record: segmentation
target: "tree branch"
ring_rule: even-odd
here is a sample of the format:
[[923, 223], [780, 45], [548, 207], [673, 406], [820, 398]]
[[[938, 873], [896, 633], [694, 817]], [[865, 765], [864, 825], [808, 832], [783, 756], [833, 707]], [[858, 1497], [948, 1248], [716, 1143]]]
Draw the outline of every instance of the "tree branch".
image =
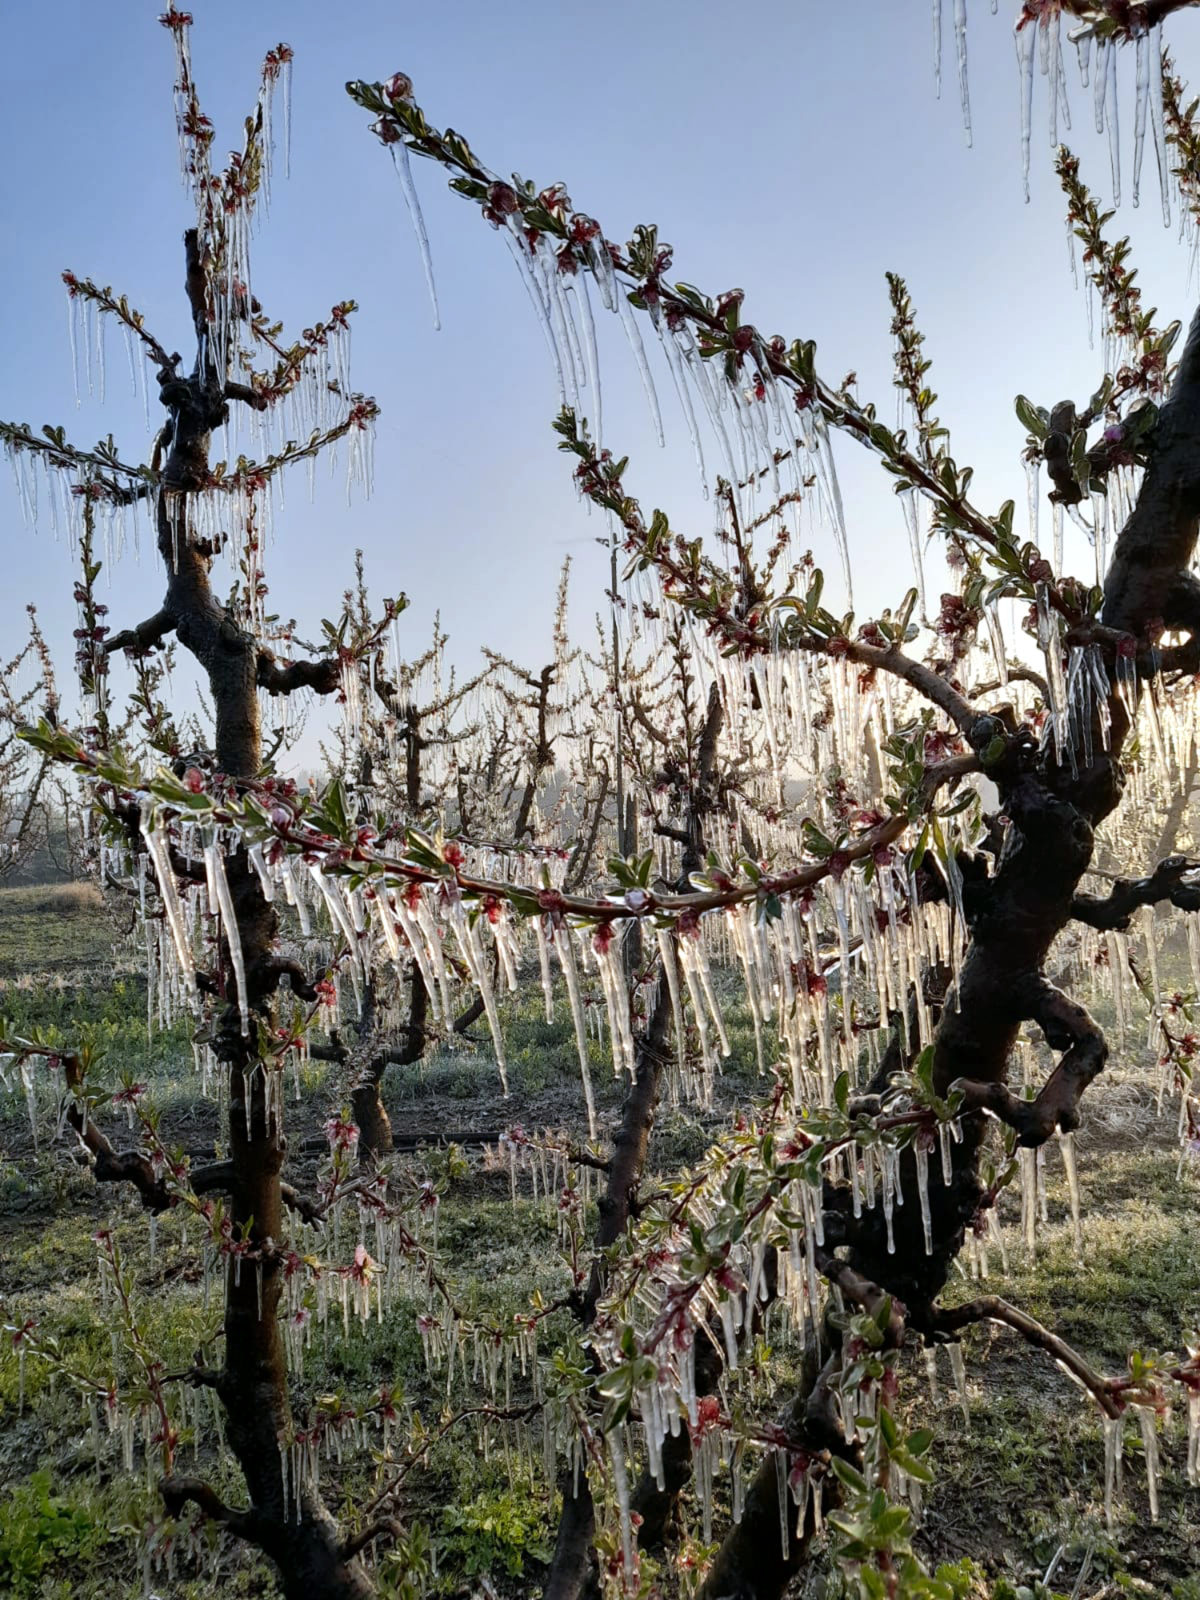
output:
[[1185, 875], [1200, 871], [1200, 862], [1180, 855], [1173, 855], [1163, 860], [1149, 877], [1136, 880], [1116, 878], [1109, 896], [1102, 898], [1084, 894], [1073, 897], [1070, 913], [1072, 918], [1097, 929], [1122, 930], [1127, 928], [1133, 912], [1141, 906], [1167, 901], [1178, 909], [1186, 911], [1200, 910], [1200, 884], [1183, 882]]
[[1022, 1335], [1028, 1343], [1047, 1352], [1095, 1397], [1107, 1415], [1114, 1418], [1121, 1414], [1121, 1407], [1113, 1396], [1110, 1381], [1099, 1375], [1079, 1353], [1030, 1315], [997, 1296], [988, 1295], [952, 1308], [935, 1307], [934, 1327], [936, 1332], [947, 1334], [979, 1321], [993, 1321], [1010, 1327]]
[[170, 1515], [177, 1518], [188, 1503], [195, 1504], [206, 1518], [223, 1526], [239, 1537], [263, 1548], [266, 1529], [260, 1517], [253, 1510], [239, 1511], [225, 1505], [209, 1484], [200, 1479], [191, 1477], [170, 1477], [160, 1481], [159, 1492]]
[[227, 379], [224, 389], [225, 400], [234, 400], [242, 402], [259, 411], [266, 411], [269, 407], [270, 401], [252, 386]]
[[104, 650], [110, 654], [118, 650], [131, 649], [140, 653], [148, 650], [160, 643], [164, 637], [174, 629], [175, 621], [164, 609], [130, 629], [124, 630], [112, 636], [103, 643]]
[[273, 695], [289, 694], [300, 688], [308, 688], [321, 695], [335, 692], [341, 686], [341, 672], [339, 664], [335, 659], [326, 657], [313, 661], [300, 661], [280, 664], [270, 651], [263, 649], [258, 653], [256, 682]]
[[[92, 1170], [98, 1182], [128, 1182], [138, 1191], [143, 1208], [156, 1214], [171, 1208], [174, 1198], [148, 1158], [137, 1151], [117, 1151], [104, 1133], [93, 1123], [83, 1099], [75, 1099], [67, 1106], [66, 1119], [93, 1158]], [[83, 1089], [83, 1078], [77, 1056], [67, 1055], [62, 1057], [67, 1086], [76, 1094]]]

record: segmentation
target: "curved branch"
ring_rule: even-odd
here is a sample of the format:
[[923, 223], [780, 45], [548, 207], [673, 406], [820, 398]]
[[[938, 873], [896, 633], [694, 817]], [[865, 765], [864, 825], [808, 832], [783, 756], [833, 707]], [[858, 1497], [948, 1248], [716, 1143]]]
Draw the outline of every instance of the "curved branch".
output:
[[905, 681], [919, 694], [942, 710], [964, 734], [968, 734], [981, 715], [950, 682], [927, 665], [906, 655], [895, 645], [880, 647], [860, 640], [830, 639], [815, 636], [797, 640], [798, 648], [838, 656], [874, 670], [884, 671]]
[[952, 1308], [934, 1307], [934, 1328], [937, 1333], [948, 1334], [980, 1321], [993, 1321], [1014, 1329], [1030, 1344], [1047, 1352], [1078, 1382], [1093, 1395], [1109, 1417], [1119, 1417], [1122, 1408], [1113, 1396], [1111, 1383], [1096, 1372], [1084, 1358], [1063, 1340], [1030, 1315], [997, 1296], [988, 1295]]
[[265, 688], [273, 695], [289, 694], [300, 688], [308, 688], [321, 695], [335, 692], [341, 686], [341, 671], [338, 662], [332, 658], [321, 658], [315, 661], [278, 662], [271, 652], [264, 649], [259, 652], [256, 671], [256, 680], [259, 686]]
[[[138, 1191], [143, 1208], [157, 1214], [170, 1208], [176, 1202], [149, 1159], [139, 1151], [118, 1151], [91, 1119], [84, 1099], [75, 1099], [67, 1108], [65, 1118], [93, 1159], [93, 1172], [98, 1182], [128, 1182]], [[62, 1057], [66, 1083], [74, 1094], [83, 1089], [83, 1076], [78, 1057], [71, 1054]]]
[[160, 1480], [159, 1491], [168, 1512], [177, 1518], [188, 1503], [195, 1504], [206, 1518], [226, 1528], [239, 1537], [263, 1548], [268, 1530], [260, 1517], [253, 1510], [239, 1511], [225, 1505], [209, 1484], [199, 1478], [187, 1477], [171, 1477]]

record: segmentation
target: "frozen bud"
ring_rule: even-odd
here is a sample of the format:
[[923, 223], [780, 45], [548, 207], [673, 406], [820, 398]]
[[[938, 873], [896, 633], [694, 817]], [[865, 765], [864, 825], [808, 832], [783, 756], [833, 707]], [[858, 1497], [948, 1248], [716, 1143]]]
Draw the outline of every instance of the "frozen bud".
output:
[[205, 787], [203, 774], [197, 767], [193, 766], [184, 771], [183, 782], [186, 789], [193, 794], [203, 793]]
[[744, 300], [744, 291], [739, 288], [726, 291], [718, 297], [715, 307], [715, 314], [720, 318], [724, 318], [739, 309]]
[[519, 201], [516, 192], [510, 185], [498, 181], [489, 186], [487, 198], [489, 208], [500, 217], [511, 215], [519, 209]]
[[269, 815], [272, 823], [278, 827], [288, 826], [292, 820], [292, 813], [285, 807], [277, 805], [271, 808]]
[[628, 891], [624, 897], [626, 906], [634, 912], [640, 912], [646, 907], [649, 901], [649, 897], [646, 891], [640, 888], [636, 888]]
[[413, 97], [413, 83], [409, 76], [402, 72], [397, 72], [391, 76], [384, 87], [387, 97], [392, 101], [410, 102]]
[[398, 123], [391, 118], [383, 117], [371, 124], [371, 131], [385, 144], [392, 144], [400, 141], [402, 137], [402, 131]]

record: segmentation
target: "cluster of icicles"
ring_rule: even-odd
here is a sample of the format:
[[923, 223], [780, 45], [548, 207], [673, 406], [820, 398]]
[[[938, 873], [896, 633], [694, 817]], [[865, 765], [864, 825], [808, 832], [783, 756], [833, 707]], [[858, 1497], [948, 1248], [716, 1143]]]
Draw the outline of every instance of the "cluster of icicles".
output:
[[[1020, 89], [1022, 170], [1028, 199], [1034, 84], [1038, 74], [1047, 79], [1050, 147], [1058, 146], [1060, 126], [1069, 131], [1071, 124], [1065, 45], [1074, 42], [1082, 88], [1091, 90], [1096, 133], [1108, 135], [1114, 204], [1121, 204], [1120, 134], [1117, 87], [1117, 62], [1123, 46], [1116, 40], [1095, 36], [1089, 25], [1080, 25], [1064, 38], [1062, 12], [1056, 0], [1032, 0], [1019, 9], [1029, 15], [1015, 33]], [[1164, 223], [1169, 223], [1171, 170], [1167, 152], [1161, 75], [1162, 27], [1159, 21], [1138, 32], [1133, 42], [1136, 61], [1132, 198], [1137, 205], [1147, 126], [1153, 140], [1158, 167]], [[967, 0], [953, 0], [953, 24], [958, 81], [965, 133], [970, 144], [972, 133], [968, 79]], [[940, 93], [944, 0], [932, 0], [935, 77]], [[991, 0], [991, 12], [998, 11], [998, 0]]]
[[[210, 141], [189, 127], [196, 108], [188, 25], [171, 27], [176, 57], [175, 103], [181, 176], [195, 199], [200, 247], [204, 255], [218, 259], [222, 268], [212, 285], [209, 332], [219, 370], [228, 370], [237, 347], [238, 331], [251, 295], [250, 242], [254, 212], [258, 203], [268, 206], [274, 150], [274, 96], [277, 86], [283, 90], [283, 139], [286, 165], [289, 159], [291, 110], [291, 52], [272, 53], [264, 67], [255, 112], [246, 122], [248, 143], [240, 169], [234, 161], [225, 175], [212, 172]], [[243, 174], [258, 178], [258, 192], [251, 193]]]
[[[656, 303], [647, 310], [685, 420], [705, 495], [711, 487], [700, 422], [706, 419], [717, 448], [718, 472], [732, 487], [744, 527], [755, 521], [763, 492], [794, 507], [815, 502], [818, 516], [833, 533], [848, 592], [851, 587], [851, 573], [841, 493], [825, 421], [815, 406], [797, 410], [791, 390], [776, 381], [764, 356], [756, 356], [734, 382], [727, 381], [716, 362], [706, 360], [687, 321], [670, 321]], [[655, 381], [635, 312], [613, 264], [608, 241], [598, 231], [584, 244], [581, 271], [561, 271], [556, 239], [542, 234], [531, 244], [519, 212], [507, 216], [500, 228], [527, 293], [551, 359], [560, 402], [585, 419], [597, 447], [603, 446], [603, 414], [594, 291], [602, 308], [619, 319], [636, 366], [659, 444], [664, 440], [663, 421]], [[411, 173], [407, 146], [402, 140], [390, 146], [413, 223], [437, 321], [437, 304], [428, 239]]]
[[[731, 1049], [718, 967], [739, 970], [748, 1002], [760, 1072], [783, 1057], [798, 1101], [827, 1102], [842, 1070], [858, 1082], [859, 1039], [853, 1005], [828, 1003], [859, 972], [882, 1026], [868, 1033], [868, 1071], [886, 1044], [888, 1012], [906, 1013], [906, 994], [928, 964], [957, 965], [965, 936], [955, 878], [951, 903], [919, 905], [900, 857], [878, 868], [871, 886], [857, 873], [825, 878], [807, 897], [784, 896], [776, 919], [761, 919], [750, 904], [707, 915], [692, 932], [656, 931], [679, 1038], [685, 1038], [684, 1007], [689, 1004], [698, 1040], [698, 1057], [681, 1069], [680, 1092], [702, 1105], [710, 1102], [713, 1078]], [[349, 953], [333, 979], [338, 993], [327, 1021], [335, 1026], [343, 989], [349, 988], [359, 1010], [366, 984], [380, 961], [399, 970], [411, 959], [424, 981], [436, 1025], [453, 1023], [458, 984], [447, 952], [454, 951], [483, 1001], [502, 1084], [508, 1084], [500, 998], [517, 990], [523, 966], [536, 961], [548, 1021], [556, 1015], [556, 978], [560, 979], [572, 1020], [592, 1138], [596, 1135], [589, 1014], [596, 1015], [595, 990], [606, 1017], [614, 1072], [632, 1076], [636, 1066], [620, 921], [612, 939], [550, 915], [516, 918], [505, 902], [473, 921], [461, 897], [449, 888], [388, 883], [383, 877], [352, 890], [337, 876], [286, 855], [269, 864], [260, 844], [247, 852], [266, 896], [291, 904], [301, 940], [330, 939]], [[164, 930], [148, 943], [155, 960], [150, 1002], [165, 1022], [178, 1007], [196, 1004], [197, 949], [217, 916], [228, 943], [238, 1005], [246, 1022], [245, 971], [225, 870], [225, 854], [234, 842], [196, 824], [176, 824], [172, 840], [149, 810], [142, 830], [147, 855], [131, 858], [105, 849], [102, 870], [146, 894], [148, 857], [162, 900]], [[496, 870], [534, 890], [561, 871], [561, 861], [472, 850], [468, 870], [486, 877]], [[170, 862], [171, 841], [190, 861], [204, 864], [206, 892], [180, 896]], [[920, 998], [914, 1047], [932, 1042], [932, 1017]]]

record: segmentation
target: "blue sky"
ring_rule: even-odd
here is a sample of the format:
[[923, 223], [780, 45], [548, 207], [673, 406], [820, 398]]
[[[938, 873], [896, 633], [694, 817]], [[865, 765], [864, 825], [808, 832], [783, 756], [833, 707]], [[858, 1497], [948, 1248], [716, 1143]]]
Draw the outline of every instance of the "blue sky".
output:
[[[408, 71], [431, 122], [461, 128], [488, 166], [566, 185], [576, 203], [622, 241], [638, 221], [655, 221], [675, 249], [675, 274], [712, 292], [744, 287], [746, 317], [765, 331], [817, 339], [822, 370], [835, 381], [852, 368], [886, 421], [893, 413], [885, 269], [908, 276], [958, 461], [975, 463], [978, 504], [1025, 498], [1012, 396], [1021, 389], [1043, 404], [1089, 394], [1101, 372], [1067, 265], [1061, 204], [1048, 147], [1044, 79], [1036, 87], [1031, 205], [1022, 200], [1011, 0], [969, 8], [974, 149], [965, 148], [948, 26], [942, 100], [934, 96], [928, 0], [749, 0], [653, 8], [623, 0], [601, 6], [532, 0], [514, 4], [196, 0], [192, 47], [196, 78], [222, 151], [236, 143], [264, 50], [282, 38], [295, 48], [291, 180], [279, 179], [254, 249], [254, 286], [268, 308], [297, 331], [345, 296], [360, 300], [352, 344], [354, 382], [381, 402], [374, 498], [348, 509], [340, 476], [310, 503], [302, 470], [292, 483], [267, 562], [274, 604], [311, 636], [334, 607], [361, 545], [376, 591], [412, 597], [406, 636], [419, 651], [439, 609], [456, 659], [469, 666], [481, 641], [537, 664], [548, 654], [554, 588], [564, 554], [577, 556], [571, 616], [580, 635], [602, 604], [606, 564], [593, 541], [605, 530], [579, 506], [549, 427], [558, 402], [549, 360], [504, 245], [426, 162], [414, 164], [433, 250], [444, 327], [433, 332], [418, 254], [391, 163], [342, 89], [345, 79]], [[192, 210], [179, 181], [171, 105], [172, 51], [152, 5], [58, 3], [9, 11], [0, 70], [0, 202], [9, 244], [0, 263], [4, 324], [0, 416], [61, 423], [85, 446], [111, 429], [127, 457], [147, 453], [141, 401], [131, 398], [120, 340], [110, 339], [108, 403], [73, 404], [63, 267], [125, 291], [168, 347], [187, 349], [180, 238]], [[658, 451], [630, 357], [616, 326], [602, 328], [607, 441], [632, 457], [629, 487], [688, 531], [708, 532], [712, 512], [699, 501], [686, 430], [660, 371], [669, 448]], [[904, 526], [883, 476], [850, 449], [840, 451], [860, 614], [896, 599], [910, 580]], [[68, 678], [72, 563], [46, 527], [27, 533], [8, 474], [0, 514], [6, 561], [0, 623], [10, 639], [26, 599], [37, 601]], [[1140, 210], [1123, 209], [1150, 302], [1187, 321], [1193, 301], [1188, 252], [1162, 227], [1150, 149]], [[112, 622], [121, 627], [156, 609], [159, 584], [150, 553], [112, 574]], [[1073, 142], [1092, 186], [1108, 194], [1108, 159], [1072, 62]], [[1170, 31], [1180, 69], [1200, 80], [1200, 19], [1187, 17]]]

